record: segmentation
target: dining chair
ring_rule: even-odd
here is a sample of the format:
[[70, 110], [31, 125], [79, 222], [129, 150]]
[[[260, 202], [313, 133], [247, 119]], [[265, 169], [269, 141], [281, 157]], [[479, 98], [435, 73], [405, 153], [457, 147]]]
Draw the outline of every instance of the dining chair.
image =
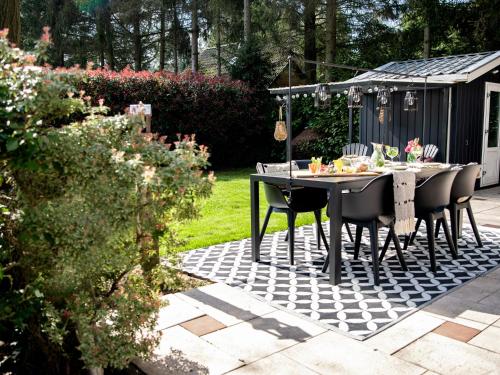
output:
[[[358, 259], [363, 228], [368, 228], [370, 235], [370, 243], [375, 286], [380, 284], [379, 271], [379, 255], [378, 232], [381, 227], [388, 227], [391, 238], [394, 243], [399, 261], [403, 270], [407, 270], [400, 243], [398, 238], [394, 230], [394, 207], [393, 184], [392, 175], [382, 175], [372, 180], [360, 190], [353, 192], [343, 193], [342, 200], [342, 220], [347, 223], [351, 223], [356, 225], [356, 234], [354, 250], [354, 259]], [[327, 256], [325, 263], [323, 267], [323, 273], [328, 270], [329, 256]]]
[[459, 171], [457, 168], [440, 172], [430, 177], [416, 187], [414, 202], [417, 221], [414, 232], [405, 239], [404, 249], [408, 248], [409, 244], [412, 244], [422, 221], [425, 221], [427, 232], [427, 242], [432, 272], [436, 272], [435, 245], [434, 237], [435, 233], [435, 221], [439, 222], [443, 227], [448, 245], [453, 258], [457, 259], [458, 257], [450, 232], [446, 218], [445, 209], [450, 203], [451, 190], [455, 177]]
[[[268, 204], [268, 208], [260, 235], [258, 240], [262, 241], [272, 213], [284, 213], [287, 215], [288, 229], [287, 238], [289, 245], [289, 261], [292, 266], [294, 263], [294, 242], [295, 220], [298, 213], [313, 212], [316, 220], [316, 235], [318, 250], [321, 246], [321, 238], [327, 247], [326, 239], [321, 223], [321, 210], [326, 206], [328, 201], [327, 192], [325, 189], [311, 188], [307, 187], [289, 190], [273, 184], [268, 183], [264, 183], [264, 191]], [[258, 173], [287, 172], [290, 167], [289, 163], [257, 163], [256, 169]], [[292, 160], [292, 170], [299, 170], [298, 166], [296, 162]]]
[[432, 144], [426, 144], [423, 149], [422, 156], [422, 161], [425, 162], [430, 162], [434, 160], [436, 156], [439, 151], [439, 149], [436, 145]]
[[[470, 164], [463, 166], [456, 176], [452, 186], [450, 197], [450, 203], [447, 207], [450, 213], [451, 228], [453, 243], [458, 253], [458, 234], [460, 230], [459, 225], [461, 224], [458, 219], [462, 209], [466, 209], [475, 237], [478, 246], [483, 247], [482, 243], [470, 203], [474, 193], [476, 181], [481, 169], [480, 165], [476, 163], [470, 163]], [[438, 237], [440, 229], [440, 222], [436, 226], [435, 237]]]
[[352, 143], [346, 145], [342, 147], [342, 154], [343, 156], [347, 155], [351, 155], [366, 156], [368, 152], [368, 146], [358, 143]]

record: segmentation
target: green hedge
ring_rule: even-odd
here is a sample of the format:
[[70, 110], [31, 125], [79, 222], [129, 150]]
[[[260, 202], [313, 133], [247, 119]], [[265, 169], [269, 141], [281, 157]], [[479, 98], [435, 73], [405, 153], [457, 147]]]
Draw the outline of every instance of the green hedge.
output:
[[199, 74], [184, 74], [176, 75], [168, 73], [134, 72], [128, 69], [118, 73], [105, 70], [88, 71], [86, 77], [77, 85], [96, 101], [102, 97], [106, 105], [110, 107], [113, 113], [123, 112], [128, 105], [140, 101], [151, 104], [153, 109], [152, 130], [168, 137], [169, 142], [176, 141], [177, 133], [186, 134], [195, 134], [199, 143], [208, 146], [211, 154], [210, 163], [217, 168], [249, 166], [260, 160], [269, 160], [273, 141], [273, 124], [270, 118], [272, 101], [267, 92], [262, 93], [251, 89], [242, 82], [220, 77], [210, 77]]

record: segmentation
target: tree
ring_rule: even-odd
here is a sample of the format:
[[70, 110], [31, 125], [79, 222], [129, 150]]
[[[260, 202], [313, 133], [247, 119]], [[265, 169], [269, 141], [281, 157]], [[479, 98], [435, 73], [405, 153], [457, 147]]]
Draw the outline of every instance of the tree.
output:
[[[326, 32], [325, 55], [325, 60], [327, 63], [331, 63], [335, 62], [337, 43], [337, 0], [327, 0], [326, 11]], [[331, 69], [327, 68], [326, 71], [325, 77], [327, 81], [331, 81]]]
[[198, 72], [199, 67], [198, 56], [198, 42], [199, 36], [198, 13], [198, 5], [197, 0], [192, 0], [191, 5], [191, 9], [192, 13], [191, 14], [191, 62], [192, 72], [194, 73]]
[[20, 45], [21, 35], [20, 7], [20, 0], [2, 0], [0, 4], [0, 29], [6, 28], [9, 29], [8, 39], [12, 42], [19, 46]]
[[[304, 0], [303, 4], [304, 6], [304, 59], [309, 60], [315, 61], [317, 59], [316, 40], [316, 10], [317, 0]], [[309, 64], [305, 63], [305, 71], [309, 82], [314, 83], [316, 80], [316, 64]]]
[[244, 23], [244, 39], [247, 43], [250, 39], [251, 31], [251, 17], [250, 0], [244, 0], [244, 17], [243, 15]]

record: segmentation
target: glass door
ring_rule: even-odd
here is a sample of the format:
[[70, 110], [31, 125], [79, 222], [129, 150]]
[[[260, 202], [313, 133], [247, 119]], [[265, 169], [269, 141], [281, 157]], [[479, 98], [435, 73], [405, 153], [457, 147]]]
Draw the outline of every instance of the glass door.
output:
[[493, 185], [499, 183], [500, 175], [500, 93], [500, 84], [491, 83], [487, 82], [486, 87], [485, 107], [484, 120], [483, 156], [482, 167], [483, 169], [481, 181], [481, 186]]

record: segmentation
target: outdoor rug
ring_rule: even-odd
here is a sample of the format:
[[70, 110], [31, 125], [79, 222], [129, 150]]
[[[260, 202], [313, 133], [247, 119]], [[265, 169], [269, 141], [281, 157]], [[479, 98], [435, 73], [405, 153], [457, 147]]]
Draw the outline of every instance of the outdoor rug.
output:
[[[314, 225], [308, 225], [296, 229], [295, 266], [289, 266], [284, 231], [264, 236], [261, 248], [261, 262], [251, 262], [251, 240], [247, 239], [217, 245], [190, 251], [183, 255], [182, 263], [184, 270], [199, 276], [240, 288], [259, 299], [264, 300], [276, 307], [303, 315], [330, 329], [338, 329], [357, 339], [366, 339], [427, 304], [435, 298], [468, 281], [496, 267], [500, 262], [500, 232], [488, 227], [479, 227], [483, 244], [481, 248], [477, 248], [472, 230], [468, 225], [464, 225], [462, 237], [459, 241], [459, 259], [453, 260], [450, 254], [443, 233], [436, 240], [436, 257], [438, 264], [438, 272], [434, 274], [430, 270], [425, 229], [418, 232], [414, 245], [409, 247], [404, 253], [408, 268], [407, 273], [401, 269], [393, 247], [388, 251], [380, 268], [380, 286], [374, 286], [367, 229], [363, 234], [361, 249], [358, 261], [353, 259], [354, 248], [343, 228], [342, 283], [336, 286], [329, 284], [327, 274], [321, 272], [326, 253], [326, 249], [317, 250]], [[380, 230], [379, 242], [382, 246], [387, 232]], [[328, 236], [328, 224], [323, 223], [324, 229]]]

